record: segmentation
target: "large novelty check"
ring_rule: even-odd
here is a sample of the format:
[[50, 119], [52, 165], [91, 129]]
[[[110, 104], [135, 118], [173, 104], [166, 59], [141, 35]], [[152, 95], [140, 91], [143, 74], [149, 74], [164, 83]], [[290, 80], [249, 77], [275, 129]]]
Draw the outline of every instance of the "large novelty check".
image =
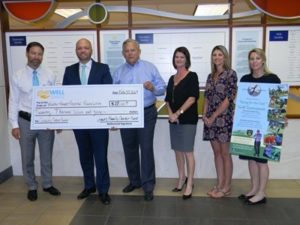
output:
[[31, 124], [31, 129], [83, 129], [106, 128], [140, 128], [144, 126], [143, 86], [140, 84], [132, 84], [128, 85], [83, 85], [34, 87], [33, 94]]

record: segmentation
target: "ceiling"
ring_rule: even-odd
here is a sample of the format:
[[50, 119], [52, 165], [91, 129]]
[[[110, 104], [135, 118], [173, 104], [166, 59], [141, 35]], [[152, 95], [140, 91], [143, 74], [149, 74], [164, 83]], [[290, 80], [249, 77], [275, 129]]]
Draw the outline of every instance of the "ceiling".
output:
[[[77, 1], [73, 0], [56, 0], [53, 9], [47, 17], [37, 22], [31, 23], [19, 21], [10, 16], [9, 17], [9, 30], [28, 29], [56, 29], [57, 24], [65, 20], [65, 18], [54, 13], [54, 9], [59, 8], [67, 9], [70, 8], [77, 8], [86, 9], [92, 4], [99, 1], [95, 1], [81, 0]], [[142, 7], [148, 9], [156, 10], [192, 16], [198, 4], [228, 3], [228, 0], [131, 0], [132, 7]], [[147, 15], [138, 13], [134, 13], [132, 16], [132, 28], [147, 27], [152, 27], [197, 26], [219, 26], [228, 25], [228, 20], [218, 20], [214, 21], [210, 20], [204, 21], [193, 21], [174, 19], [159, 16]], [[105, 22], [99, 26], [103, 29], [112, 29], [127, 28], [129, 25], [128, 12], [111, 12]], [[249, 0], [232, 0], [233, 10], [233, 14], [254, 10], [256, 9]], [[261, 14], [240, 19], [233, 19], [233, 25], [247, 25], [252, 24], [257, 25], [261, 24]], [[85, 28], [89, 29], [97, 27], [88, 20], [77, 20], [66, 28], [68, 29], [80, 29]], [[129, 4], [127, 0], [103, 0], [100, 2], [107, 7], [110, 6], [124, 6], [127, 8]], [[270, 18], [271, 21], [283, 22], [282, 21]]]

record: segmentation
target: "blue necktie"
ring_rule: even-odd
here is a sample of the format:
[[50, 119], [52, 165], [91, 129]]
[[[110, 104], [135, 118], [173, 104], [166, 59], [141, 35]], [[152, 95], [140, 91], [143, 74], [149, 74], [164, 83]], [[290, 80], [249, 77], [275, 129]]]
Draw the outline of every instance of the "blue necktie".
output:
[[82, 67], [80, 78], [81, 82], [82, 85], [86, 85], [87, 84], [86, 71], [86, 65], [84, 64], [83, 63], [81, 67]]
[[32, 81], [32, 85], [35, 86], [39, 86], [39, 79], [37, 75], [37, 71], [35, 69], [33, 72]]

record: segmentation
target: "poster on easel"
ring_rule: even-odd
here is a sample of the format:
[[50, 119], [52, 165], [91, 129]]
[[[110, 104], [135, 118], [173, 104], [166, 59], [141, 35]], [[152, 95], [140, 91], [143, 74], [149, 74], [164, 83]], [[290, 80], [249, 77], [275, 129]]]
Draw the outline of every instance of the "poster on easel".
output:
[[283, 132], [285, 127], [286, 108], [288, 99], [289, 84], [276, 84], [254, 83], [240, 83], [238, 87], [238, 91], [235, 110], [230, 149], [230, 154], [247, 156], [279, 162], [281, 156], [283, 136]]

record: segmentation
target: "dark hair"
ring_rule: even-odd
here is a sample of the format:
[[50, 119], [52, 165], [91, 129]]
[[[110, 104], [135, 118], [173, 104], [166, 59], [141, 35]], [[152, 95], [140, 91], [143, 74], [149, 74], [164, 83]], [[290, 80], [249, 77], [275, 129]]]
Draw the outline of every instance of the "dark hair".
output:
[[184, 54], [186, 59], [185, 68], [188, 69], [190, 69], [188, 68], [192, 65], [191, 64], [190, 54], [187, 48], [182, 46], [183, 47], [179, 47], [174, 51], [173, 58], [172, 63], [173, 61], [173, 67], [176, 69], [177, 68], [175, 64], [175, 56], [177, 52], [183, 53]]
[[26, 50], [27, 54], [28, 53], [32, 47], [40, 47], [44, 53], [44, 49], [43, 45], [38, 42], [31, 42], [27, 45]]

